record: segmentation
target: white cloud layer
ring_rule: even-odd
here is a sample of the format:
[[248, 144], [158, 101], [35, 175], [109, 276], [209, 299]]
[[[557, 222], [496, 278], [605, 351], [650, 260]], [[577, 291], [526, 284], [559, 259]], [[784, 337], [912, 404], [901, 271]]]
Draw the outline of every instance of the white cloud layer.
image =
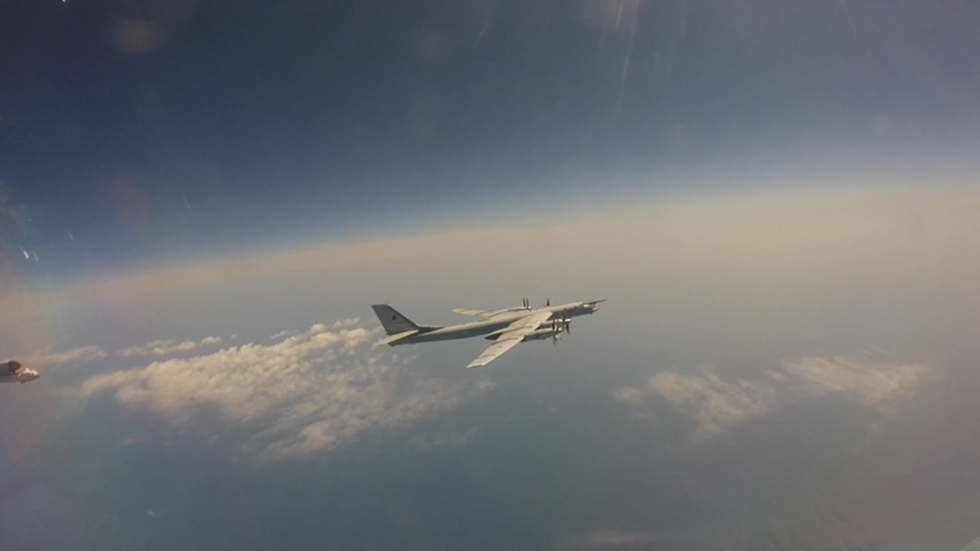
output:
[[776, 390], [772, 386], [741, 381], [726, 383], [713, 374], [701, 376], [688, 376], [671, 373], [663, 373], [653, 376], [648, 382], [648, 392], [653, 392], [667, 399], [673, 407], [693, 417], [698, 424], [694, 439], [706, 439], [726, 431], [731, 427], [745, 422], [749, 419], [766, 413], [776, 404]]
[[664, 539], [660, 534], [652, 533], [625, 532], [616, 530], [608, 530], [604, 531], [595, 531], [582, 535], [570, 537], [558, 540], [555, 545], [555, 549], [595, 549], [634, 548], [641, 546], [646, 547]]
[[241, 443], [243, 453], [253, 454], [260, 463], [332, 450], [371, 430], [400, 429], [454, 407], [494, 386], [484, 379], [467, 378], [461, 383], [419, 375], [406, 368], [407, 362], [385, 349], [370, 348], [378, 334], [359, 325], [357, 320], [346, 320], [330, 326], [316, 324], [309, 330], [270, 345], [246, 344], [191, 358], [178, 358], [154, 362], [144, 368], [97, 376], [84, 383], [80, 392], [87, 397], [99, 392], [113, 392], [121, 405], [153, 411], [178, 426], [200, 426], [203, 407], [217, 410], [221, 418], [248, 435]]
[[87, 346], [72, 350], [48, 355], [43, 361], [49, 365], [61, 365], [88, 362], [97, 359], [105, 358], [108, 356], [99, 346]]
[[825, 395], [839, 394], [849, 396], [871, 404], [884, 405], [911, 391], [929, 370], [926, 366], [919, 364], [905, 364], [884, 366], [868, 365], [842, 357], [829, 358], [807, 357], [788, 363], [783, 367], [788, 375], [796, 378], [805, 385], [805, 390], [812, 394]]
[[689, 375], [672, 372], [659, 373], [649, 378], [643, 387], [624, 387], [613, 393], [616, 399], [628, 405], [636, 416], [651, 417], [650, 400], [665, 399], [671, 407], [693, 418], [698, 423], [692, 439], [696, 441], [707, 440], [803, 397], [825, 397], [836, 396], [858, 401], [884, 411], [892, 407], [897, 399], [910, 393], [932, 370], [923, 364], [874, 364], [841, 357], [828, 358], [808, 357], [786, 362], [781, 369], [767, 372], [769, 381], [754, 381], [738, 380], [728, 383], [712, 373]]
[[71, 350], [60, 352], [37, 352], [24, 357], [21, 361], [28, 367], [35, 367], [58, 366], [83, 363], [102, 358], [107, 358], [108, 354], [103, 351], [101, 347], [95, 346], [86, 346]]
[[117, 356], [125, 358], [156, 356], [166, 356], [178, 353], [194, 351], [202, 347], [222, 344], [222, 339], [219, 337], [212, 337], [208, 336], [200, 341], [185, 341], [179, 343], [173, 340], [158, 340], [150, 342], [142, 346], [130, 347], [117, 352]]

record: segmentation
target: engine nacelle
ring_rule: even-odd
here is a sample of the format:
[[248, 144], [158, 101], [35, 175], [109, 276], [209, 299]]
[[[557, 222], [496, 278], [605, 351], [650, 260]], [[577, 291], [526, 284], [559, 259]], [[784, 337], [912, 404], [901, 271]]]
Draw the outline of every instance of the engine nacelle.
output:
[[[534, 340], [541, 340], [549, 337], [556, 336], [567, 331], [570, 326], [570, 321], [552, 320], [541, 323], [538, 329], [524, 336], [522, 342]], [[495, 340], [502, 335], [508, 332], [508, 327], [491, 332], [483, 337], [487, 340]]]
[[536, 330], [524, 336], [521, 342], [527, 342], [537, 340], [541, 340], [557, 336], [563, 332], [563, 328], [559, 326], [554, 329], [550, 327]]
[[18, 370], [22, 367], [22, 364], [14, 360], [9, 361], [0, 363], [0, 375], [12, 375], [16, 374]]

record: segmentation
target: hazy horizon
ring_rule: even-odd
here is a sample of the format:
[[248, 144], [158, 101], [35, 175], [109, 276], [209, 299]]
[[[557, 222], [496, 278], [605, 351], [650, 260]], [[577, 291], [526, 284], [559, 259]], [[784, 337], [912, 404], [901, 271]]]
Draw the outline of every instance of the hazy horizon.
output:
[[[5, 551], [85, 549], [461, 549], [824, 551], [958, 551], [975, 544], [980, 524], [980, 370], [980, 192], [975, 151], [980, 143], [980, 8], [962, 0], [871, 2], [627, 0], [370, 2], [302, 0], [246, 5], [220, 0], [41, 0], [0, 3], [0, 358], [16, 358], [42, 373], [36, 382], [0, 386], [0, 547]], [[482, 339], [394, 348], [372, 346], [383, 334], [369, 305], [386, 301], [417, 322], [444, 326], [469, 320], [452, 309], [506, 307], [608, 298], [596, 315], [575, 319], [564, 340], [523, 343], [483, 369], [464, 369], [489, 343]]]

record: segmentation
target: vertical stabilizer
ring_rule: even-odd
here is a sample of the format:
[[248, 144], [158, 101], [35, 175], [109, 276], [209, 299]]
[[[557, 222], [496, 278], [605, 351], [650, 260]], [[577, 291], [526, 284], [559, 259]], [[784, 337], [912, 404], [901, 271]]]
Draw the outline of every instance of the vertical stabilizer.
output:
[[393, 308], [386, 304], [377, 304], [371, 306], [385, 330], [387, 335], [393, 335], [410, 331], [418, 331], [420, 327]]

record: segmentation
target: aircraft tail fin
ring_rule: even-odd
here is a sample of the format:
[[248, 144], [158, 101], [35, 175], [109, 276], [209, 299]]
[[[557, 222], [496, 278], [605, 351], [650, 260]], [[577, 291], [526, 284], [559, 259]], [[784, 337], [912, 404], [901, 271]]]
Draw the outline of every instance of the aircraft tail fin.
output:
[[371, 306], [385, 330], [387, 335], [394, 335], [410, 331], [418, 331], [422, 328], [416, 324], [387, 304], [377, 304]]

